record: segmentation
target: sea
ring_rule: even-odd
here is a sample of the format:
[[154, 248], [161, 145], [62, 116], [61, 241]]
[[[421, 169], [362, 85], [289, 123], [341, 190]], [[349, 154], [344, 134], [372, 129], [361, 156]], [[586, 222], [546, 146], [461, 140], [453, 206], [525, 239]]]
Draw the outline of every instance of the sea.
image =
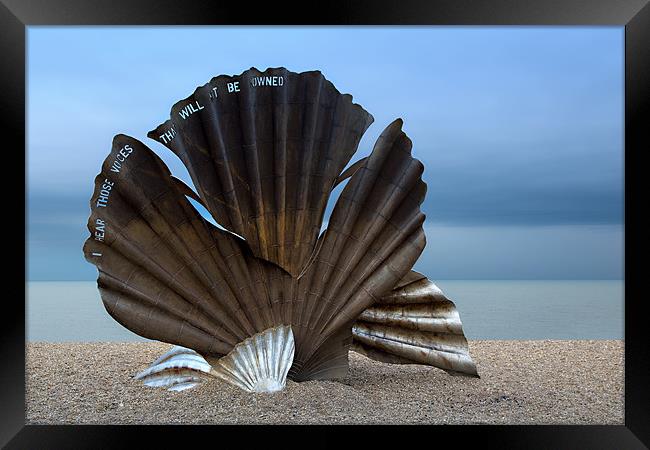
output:
[[[624, 280], [437, 280], [436, 283], [457, 306], [467, 339], [483, 340], [600, 339], [624, 339]], [[65, 342], [89, 342], [104, 341], [119, 342], [148, 340], [131, 332], [112, 319], [103, 307], [95, 281], [66, 282], [32, 281], [26, 285], [26, 337], [28, 341]]]

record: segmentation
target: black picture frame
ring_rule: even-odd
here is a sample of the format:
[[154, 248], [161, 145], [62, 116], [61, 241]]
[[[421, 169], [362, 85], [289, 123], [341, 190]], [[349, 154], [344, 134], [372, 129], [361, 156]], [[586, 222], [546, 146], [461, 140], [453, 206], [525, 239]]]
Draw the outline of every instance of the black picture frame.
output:
[[[306, 3], [293, 5], [288, 2], [270, 1], [262, 3], [189, 0], [182, 1], [166, 0], [0, 0], [0, 71], [4, 85], [0, 98], [4, 159], [10, 155], [25, 164], [25, 106], [25, 51], [26, 27], [33, 25], [253, 25], [261, 24], [344, 25], [608, 25], [625, 26], [625, 424], [620, 426], [520, 426], [352, 427], [258, 426], [252, 434], [237, 426], [183, 426], [47, 426], [25, 425], [25, 310], [18, 294], [26, 289], [5, 289], [0, 345], [0, 444], [12, 448], [117, 448], [136, 445], [136, 438], [144, 437], [147, 447], [169, 448], [176, 439], [180, 445], [196, 445], [197, 439], [205, 438], [214, 445], [223, 444], [227, 438], [247, 438], [246, 447], [251, 449], [253, 439], [266, 446], [293, 445], [331, 448], [357, 439], [364, 447], [421, 438], [433, 446], [448, 440], [454, 447], [470, 444], [484, 448], [574, 449], [579, 448], [626, 449], [647, 448], [650, 442], [649, 353], [645, 347], [648, 326], [642, 311], [645, 244], [638, 237], [648, 220], [643, 218], [643, 165], [639, 161], [647, 147], [647, 116], [650, 94], [648, 79], [650, 71], [650, 7], [647, 0], [545, 0], [446, 0], [442, 1], [388, 0]], [[21, 211], [20, 198], [15, 193], [15, 181], [10, 186], [5, 182], [3, 200], [7, 211]], [[4, 274], [10, 286], [17, 284], [21, 272], [26, 275], [25, 266], [15, 263]], [[25, 216], [14, 215], [3, 219], [14, 227], [25, 226]], [[12, 231], [4, 236], [16, 236], [18, 232]]]

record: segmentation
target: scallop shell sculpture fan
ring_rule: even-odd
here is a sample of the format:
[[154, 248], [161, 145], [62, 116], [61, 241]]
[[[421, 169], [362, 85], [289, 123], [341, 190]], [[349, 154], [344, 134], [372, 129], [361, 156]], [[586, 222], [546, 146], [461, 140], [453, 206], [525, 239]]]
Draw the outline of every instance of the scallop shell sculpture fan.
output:
[[[187, 168], [197, 192], [175, 178], [155, 152], [133, 137], [118, 134], [95, 182], [88, 225], [90, 236], [84, 246], [85, 258], [99, 269], [98, 285], [106, 311], [117, 321], [139, 335], [177, 345], [137, 376], [147, 384], [182, 391], [210, 378], [218, 378], [253, 392], [279, 390], [288, 376], [296, 381], [345, 377], [351, 349], [383, 362], [427, 364], [455, 373], [477, 376], [455, 307], [427, 277], [410, 270], [425, 247], [424, 214], [419, 210], [427, 188], [422, 180], [423, 164], [411, 155], [411, 141], [401, 129], [402, 121], [397, 119], [382, 132], [369, 156], [348, 165], [373, 117], [347, 95], [341, 94], [319, 71], [295, 73], [279, 67], [261, 72], [253, 68], [236, 77], [218, 76], [172, 107], [171, 118], [147, 135], [173, 150]], [[336, 202], [325, 231], [319, 234], [331, 190], [344, 180], [348, 181]], [[195, 209], [189, 198], [204, 206], [221, 227], [214, 226]]]

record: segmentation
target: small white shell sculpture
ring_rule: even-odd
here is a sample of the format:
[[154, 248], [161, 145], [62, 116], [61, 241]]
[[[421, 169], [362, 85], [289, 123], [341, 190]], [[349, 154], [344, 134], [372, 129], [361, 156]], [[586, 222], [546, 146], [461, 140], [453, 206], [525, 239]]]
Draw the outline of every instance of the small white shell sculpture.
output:
[[145, 370], [137, 374], [135, 378], [143, 381], [145, 385], [152, 387], [165, 387], [171, 391], [180, 391], [192, 388], [208, 378], [217, 378], [249, 392], [264, 393], [281, 391], [285, 386], [287, 374], [292, 364], [295, 350], [293, 334], [290, 326], [277, 326], [256, 334], [236, 345], [230, 353], [217, 361], [213, 367], [198, 353], [185, 347], [175, 346], [156, 360]]
[[135, 379], [141, 379], [146, 386], [153, 387], [165, 387], [171, 391], [180, 391], [194, 387], [208, 376], [210, 376], [211, 366], [201, 355], [190, 349], [175, 345], [172, 349], [164, 354], [156, 360], [146, 369], [135, 376]]
[[280, 391], [285, 388], [287, 374], [293, 362], [295, 348], [293, 334], [290, 326], [278, 326], [256, 334], [236, 345], [230, 353], [217, 361], [212, 373], [223, 380], [246, 391], [259, 393]]

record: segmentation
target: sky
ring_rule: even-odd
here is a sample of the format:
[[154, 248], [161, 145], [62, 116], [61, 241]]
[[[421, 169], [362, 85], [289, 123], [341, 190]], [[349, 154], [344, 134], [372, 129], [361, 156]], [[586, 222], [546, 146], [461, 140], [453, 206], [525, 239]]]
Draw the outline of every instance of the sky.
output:
[[[84, 260], [81, 248], [89, 233], [86, 228], [94, 179], [110, 149], [113, 136], [122, 132], [141, 140], [159, 154], [177, 177], [192, 185], [186, 170], [178, 158], [163, 146], [145, 135], [169, 117], [170, 107], [218, 74], [236, 75], [249, 68], [285, 67], [292, 71], [320, 70], [342, 93], [348, 93], [375, 117], [351, 162], [367, 155], [384, 127], [399, 116], [404, 119], [404, 130], [413, 141], [413, 155], [424, 163], [428, 191], [423, 206], [427, 246], [415, 268], [435, 279], [623, 279], [623, 221], [624, 27], [39, 27], [29, 26], [27, 34], [28, 53], [27, 72], [27, 280], [95, 280], [96, 268]], [[341, 188], [336, 188], [327, 215]]]

